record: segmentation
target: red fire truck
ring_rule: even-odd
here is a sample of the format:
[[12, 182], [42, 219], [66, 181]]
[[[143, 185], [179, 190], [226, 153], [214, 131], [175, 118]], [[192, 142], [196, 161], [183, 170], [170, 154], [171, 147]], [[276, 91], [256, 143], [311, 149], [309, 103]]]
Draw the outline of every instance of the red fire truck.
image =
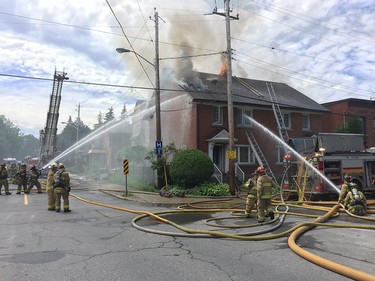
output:
[[366, 151], [363, 146], [363, 135], [355, 134], [344, 134], [322, 133], [316, 136], [315, 154], [304, 155], [305, 162], [292, 155], [286, 155], [283, 160], [286, 164], [284, 186], [284, 190], [288, 192], [298, 194], [299, 198], [307, 195], [338, 194], [344, 179], [345, 174], [351, 175], [354, 181], [363, 192], [375, 192], [375, 153]]

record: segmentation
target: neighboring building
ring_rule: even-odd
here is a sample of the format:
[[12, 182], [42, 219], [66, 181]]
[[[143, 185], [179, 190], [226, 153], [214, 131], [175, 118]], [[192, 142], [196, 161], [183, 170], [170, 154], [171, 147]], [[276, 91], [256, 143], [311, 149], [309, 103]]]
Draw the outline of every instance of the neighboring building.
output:
[[[326, 108], [286, 84], [233, 77], [232, 96], [234, 110], [234, 135], [237, 159], [236, 160], [236, 173], [239, 167], [245, 174], [245, 179], [254, 171], [258, 164], [247, 137], [246, 130], [250, 130], [255, 137], [275, 175], [279, 178], [282, 176], [283, 166], [284, 147], [279, 143], [271, 139], [263, 130], [256, 128], [246, 116], [250, 116], [279, 136], [277, 122], [273, 111], [269, 87], [273, 87], [290, 138], [298, 142], [298, 147], [303, 150], [315, 145], [310, 136], [322, 131], [322, 114], [329, 112]], [[227, 86], [226, 77], [212, 74], [194, 72], [190, 77], [189, 81], [181, 81], [173, 91], [161, 91], [161, 134], [164, 145], [174, 142], [177, 148], [195, 148], [205, 152], [209, 155], [219, 170], [225, 175], [229, 169], [229, 162], [225, 154], [228, 149], [229, 144], [227, 102]], [[154, 98], [148, 103], [144, 102], [135, 109], [136, 113], [147, 112], [143, 117], [137, 116], [138, 120], [143, 120], [143, 125], [136, 128], [137, 132], [135, 137], [143, 136], [148, 142], [148, 147], [154, 147], [155, 137]]]
[[87, 148], [83, 149], [80, 155], [80, 162], [90, 169], [97, 170], [101, 169], [107, 171], [111, 169], [117, 168], [120, 166], [116, 158], [117, 152], [130, 144], [131, 127], [128, 121], [124, 120], [117, 120], [105, 125], [95, 131], [90, 135], [92, 140], [89, 144]]
[[336, 132], [337, 128], [346, 123], [347, 118], [351, 116], [353, 117], [357, 117], [361, 120], [364, 137], [364, 144], [365, 148], [375, 147], [375, 100], [366, 100], [350, 98], [348, 99], [340, 100], [332, 102], [321, 104], [329, 109], [332, 113], [324, 114], [323, 120], [325, 120], [323, 127], [323, 132]]

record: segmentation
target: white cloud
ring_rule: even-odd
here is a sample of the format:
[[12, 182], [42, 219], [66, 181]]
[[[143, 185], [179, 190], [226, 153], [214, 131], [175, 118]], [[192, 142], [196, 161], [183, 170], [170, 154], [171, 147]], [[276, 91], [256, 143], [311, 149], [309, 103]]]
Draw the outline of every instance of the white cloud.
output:
[[[127, 38], [123, 36], [116, 20], [106, 2], [101, 0], [66, 0], [63, 5], [58, 0], [36, 1], [17, 0], [0, 3], [0, 22], [2, 26], [0, 34], [0, 74], [21, 75], [31, 77], [52, 78], [55, 70], [67, 72], [71, 81], [118, 85], [152, 87], [154, 77], [153, 68], [141, 59], [147, 72], [148, 78], [133, 54], [117, 54], [114, 50], [118, 47], [131, 48], [128, 39], [136, 51], [152, 63], [154, 55], [154, 22], [150, 20], [156, 7], [159, 14], [160, 58], [212, 53], [226, 50], [225, 18], [218, 15], [203, 15], [213, 12], [215, 1], [201, 1], [197, 2], [160, 0], [154, 1], [108, 0], [112, 8], [124, 28]], [[239, 13], [240, 20], [231, 22], [234, 75], [287, 83], [320, 103], [349, 97], [369, 99], [373, 90], [372, 82], [375, 53], [372, 48], [375, 42], [372, 37], [375, 31], [375, 8], [366, 1], [323, 1], [319, 0], [305, 1], [232, 1], [233, 15]], [[21, 128], [22, 132], [36, 135], [45, 125], [53, 81], [42, 81], [26, 79], [18, 79], [0, 76], [1, 113]], [[136, 99], [148, 98], [153, 90], [147, 90], [77, 84], [65, 82], [63, 87], [60, 111], [60, 122], [77, 116], [76, 105], [81, 104], [81, 120], [91, 126], [96, 123], [99, 112], [105, 113], [111, 105], [118, 116], [125, 103], [129, 111], [133, 107]], [[199, 71], [219, 73], [221, 61], [220, 54], [193, 58], [191, 67]], [[181, 67], [182, 60], [161, 60], [162, 73], [173, 74], [172, 68]], [[223, 1], [216, 1], [219, 10], [223, 10]], [[161, 77], [163, 85], [168, 82], [168, 77]]]

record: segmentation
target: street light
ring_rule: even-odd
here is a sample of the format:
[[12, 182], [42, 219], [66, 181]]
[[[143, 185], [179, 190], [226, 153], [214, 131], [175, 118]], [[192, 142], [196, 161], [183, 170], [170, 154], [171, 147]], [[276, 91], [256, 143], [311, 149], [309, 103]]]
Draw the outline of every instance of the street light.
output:
[[148, 63], [155, 68], [155, 64], [154, 64], [141, 55], [131, 50], [123, 48], [116, 48], [116, 51], [121, 54], [122, 53], [127, 53], [131, 52], [135, 54], [140, 57]]

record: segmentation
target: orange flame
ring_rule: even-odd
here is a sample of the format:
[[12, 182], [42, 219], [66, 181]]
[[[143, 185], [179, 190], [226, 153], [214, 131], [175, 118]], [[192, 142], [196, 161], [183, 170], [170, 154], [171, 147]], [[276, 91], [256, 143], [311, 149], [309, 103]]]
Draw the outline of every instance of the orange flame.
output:
[[223, 60], [221, 64], [220, 73], [219, 75], [222, 76], [226, 75], [228, 67], [227, 60]]

